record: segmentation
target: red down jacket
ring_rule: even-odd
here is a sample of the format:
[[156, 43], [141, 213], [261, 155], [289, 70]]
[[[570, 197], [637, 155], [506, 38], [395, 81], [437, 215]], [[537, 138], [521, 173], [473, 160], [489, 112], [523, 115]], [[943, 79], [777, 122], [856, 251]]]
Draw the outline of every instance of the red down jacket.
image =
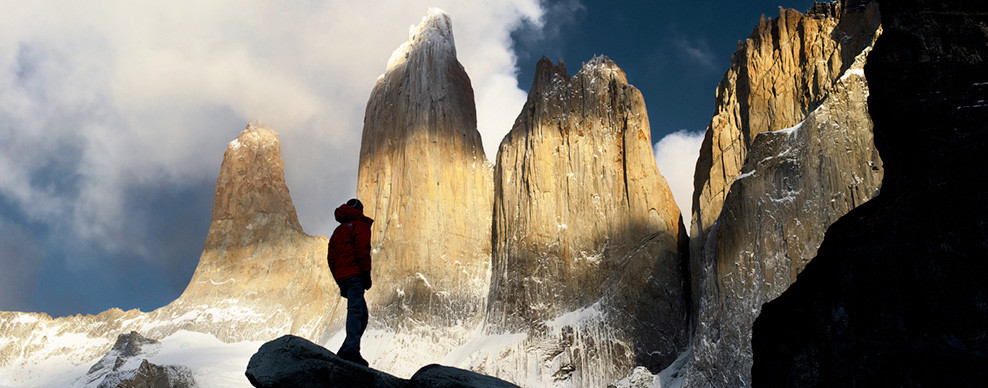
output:
[[347, 205], [343, 205], [335, 210], [335, 219], [341, 223], [335, 230], [329, 242], [327, 260], [334, 277], [338, 281], [371, 271], [371, 250], [370, 246], [371, 234], [370, 226], [374, 221], [363, 215], [362, 211]]

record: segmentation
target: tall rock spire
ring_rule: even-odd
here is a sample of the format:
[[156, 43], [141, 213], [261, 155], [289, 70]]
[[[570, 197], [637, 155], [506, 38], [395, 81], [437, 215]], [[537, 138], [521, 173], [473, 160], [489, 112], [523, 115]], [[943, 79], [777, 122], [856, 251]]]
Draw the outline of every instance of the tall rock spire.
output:
[[[546, 385], [565, 380], [571, 386], [604, 386], [628, 375], [636, 364], [660, 369], [674, 360], [686, 343], [688, 307], [684, 277], [686, 230], [668, 185], [657, 169], [651, 144], [648, 118], [642, 94], [627, 82], [624, 72], [612, 60], [599, 56], [586, 63], [575, 77], [568, 76], [564, 64], [553, 65], [546, 57], [539, 61], [528, 102], [500, 146], [495, 176], [493, 277], [487, 318], [489, 332], [527, 332], [530, 343], [519, 346], [513, 356], [495, 355], [499, 359], [527, 359], [532, 351], [549, 362], [534, 364], [516, 361], [514, 370], [506, 371], [517, 381], [527, 376], [554, 377], [531, 384]], [[508, 364], [512, 361], [491, 360], [491, 364]]]
[[[310, 236], [302, 231], [284, 176], [278, 134], [261, 124], [252, 122], [228, 146], [221, 166], [214, 197], [212, 219], [201, 258], [191, 281], [182, 296], [166, 307], [153, 313], [156, 318], [171, 320], [172, 325], [210, 332], [225, 340], [260, 339], [291, 332], [312, 338], [320, 335], [325, 323], [334, 318], [332, 309], [339, 300], [325, 260], [327, 239]], [[222, 310], [229, 310], [224, 314], [210, 314]]]
[[442, 10], [430, 9], [419, 25], [410, 28], [409, 39], [394, 52], [383, 75], [378, 80], [367, 103], [360, 154], [357, 196], [365, 204], [364, 213], [374, 219], [372, 239], [375, 286], [368, 295], [371, 313], [389, 325], [400, 325], [409, 316], [440, 326], [454, 326], [468, 321], [479, 322], [482, 315], [489, 279], [491, 210], [492, 206], [492, 169], [485, 156], [477, 127], [474, 96], [469, 77], [456, 58], [450, 18]]
[[212, 222], [206, 245], [208, 250], [223, 246], [242, 247], [251, 245], [255, 240], [238, 234], [255, 233], [254, 229], [268, 233], [302, 232], [284, 177], [284, 164], [281, 158], [279, 137], [275, 132], [258, 122], [251, 122], [229, 145], [224, 154], [213, 202]]

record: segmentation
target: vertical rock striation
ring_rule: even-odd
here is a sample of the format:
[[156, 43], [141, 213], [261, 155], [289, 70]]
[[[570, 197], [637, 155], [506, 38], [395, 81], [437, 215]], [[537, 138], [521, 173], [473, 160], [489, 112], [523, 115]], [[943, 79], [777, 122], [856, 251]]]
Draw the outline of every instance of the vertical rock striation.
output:
[[877, 5], [861, 5], [861, 0], [816, 5], [804, 15], [793, 9], [780, 9], [778, 19], [762, 19], [748, 38], [739, 43], [730, 68], [718, 86], [716, 94], [716, 112], [707, 129], [696, 166], [691, 237], [703, 236], [716, 220], [728, 191], [735, 178], [739, 175], [755, 136], [760, 133], [792, 127], [801, 122], [827, 98], [839, 77], [853, 64], [856, 56], [872, 43], [879, 25]]
[[492, 168], [485, 156], [476, 123], [474, 96], [469, 77], [456, 58], [450, 18], [440, 10], [432, 9], [419, 25], [411, 29], [409, 40], [393, 53], [386, 72], [378, 79], [367, 104], [360, 155], [357, 195], [363, 202], [365, 214], [374, 219], [372, 241], [375, 285], [368, 296], [372, 314], [388, 325], [402, 326], [411, 323], [446, 327], [479, 324], [483, 314], [489, 281], [492, 195]]
[[869, 89], [862, 70], [874, 39], [880, 32], [877, 4], [844, 3], [816, 4], [805, 16], [793, 10], [782, 10], [778, 19], [762, 22], [734, 56], [732, 66], [718, 90], [718, 112], [708, 129], [698, 162], [691, 252], [695, 321], [692, 356], [685, 372], [685, 386], [746, 386], [750, 384], [751, 352], [751, 327], [763, 304], [782, 293], [815, 254], [828, 226], [841, 216], [876, 195], [883, 176], [882, 161], [873, 145], [872, 126], [866, 103]]
[[752, 383], [765, 386], [981, 386], [988, 378], [988, 311], [986, 307], [988, 267], [988, 208], [982, 195], [988, 179], [981, 169], [988, 161], [983, 150], [988, 141], [988, 8], [983, 2], [907, 0], [881, 2], [883, 31], [865, 67], [871, 90], [868, 105], [874, 121], [875, 143], [887, 167], [880, 196], [847, 214], [831, 226], [818, 252], [793, 285], [778, 298], [766, 304], [754, 325]]
[[510, 132], [501, 143], [495, 173], [493, 272], [487, 319], [489, 332], [528, 332], [527, 342], [518, 346], [513, 357], [502, 354], [498, 358], [523, 359], [517, 362], [500, 361], [514, 369], [498, 371], [516, 376], [537, 375], [552, 379], [528, 383], [603, 386], [629, 374], [635, 364], [658, 369], [674, 360], [685, 344], [688, 308], [683, 268], [687, 246], [685, 228], [669, 187], [655, 165], [646, 110], [641, 93], [629, 84], [622, 70], [604, 56], [587, 62], [576, 76], [570, 77], [562, 64], [554, 65], [546, 57], [539, 61], [527, 103]]

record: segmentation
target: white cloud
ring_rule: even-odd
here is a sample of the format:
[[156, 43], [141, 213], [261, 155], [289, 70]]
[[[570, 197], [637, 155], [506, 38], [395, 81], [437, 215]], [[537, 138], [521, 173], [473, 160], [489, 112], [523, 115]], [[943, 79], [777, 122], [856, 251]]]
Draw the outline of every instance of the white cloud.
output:
[[720, 69], [714, 55], [706, 41], [698, 38], [692, 38], [676, 33], [672, 39], [673, 46], [678, 50], [679, 54], [687, 60], [696, 64], [707, 70], [715, 70]]
[[325, 1], [306, 2], [218, 1], [121, 2], [100, 0], [83, 2], [43, 1], [2, 1], [0, 44], [0, 192], [33, 221], [50, 225], [58, 233], [71, 233], [109, 252], [126, 251], [153, 258], [142, 241], [152, 237], [126, 227], [128, 195], [141, 195], [143, 188], [187, 185], [191, 182], [215, 181], [224, 149], [250, 119], [260, 119], [280, 133], [287, 178], [302, 225], [310, 234], [329, 234], [333, 228], [332, 209], [354, 194], [364, 107], [377, 76], [383, 73], [391, 52], [407, 39], [408, 25], [417, 24], [430, 5], [445, 9], [452, 18], [458, 56], [472, 80], [478, 107], [478, 124], [490, 159], [527, 97], [515, 84], [515, 59], [509, 33], [526, 21], [538, 25], [542, 13], [538, 0], [509, 0], [485, 2], [387, 0], [371, 2]]
[[673, 195], [683, 214], [684, 222], [689, 230], [692, 204], [692, 197], [694, 185], [694, 171], [700, 148], [704, 135], [704, 131], [691, 132], [684, 129], [667, 135], [654, 145], [654, 151], [656, 162], [660, 171], [670, 185]]

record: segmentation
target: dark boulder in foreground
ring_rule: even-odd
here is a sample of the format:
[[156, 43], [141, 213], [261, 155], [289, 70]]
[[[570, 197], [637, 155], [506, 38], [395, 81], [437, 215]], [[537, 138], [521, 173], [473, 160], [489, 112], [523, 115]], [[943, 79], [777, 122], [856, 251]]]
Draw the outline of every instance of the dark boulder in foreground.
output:
[[303, 338], [291, 335], [287, 335], [266, 343], [251, 357], [245, 374], [254, 387], [365, 387], [400, 388], [424, 387], [453, 388], [488, 387], [493, 388], [518, 386], [496, 378], [460, 369], [437, 365], [428, 365], [416, 372], [410, 380], [401, 379], [392, 375], [343, 360], [330, 351]]
[[315, 387], [338, 386], [394, 387], [405, 387], [405, 382], [399, 378], [343, 360], [330, 351], [303, 338], [290, 335], [285, 335], [275, 340], [265, 343], [251, 358], [247, 367], [246, 376], [254, 387]]
[[487, 387], [495, 388], [502, 387], [518, 387], [515, 385], [497, 378], [461, 369], [434, 364], [420, 368], [411, 378], [408, 386], [418, 388], [454, 388]]

